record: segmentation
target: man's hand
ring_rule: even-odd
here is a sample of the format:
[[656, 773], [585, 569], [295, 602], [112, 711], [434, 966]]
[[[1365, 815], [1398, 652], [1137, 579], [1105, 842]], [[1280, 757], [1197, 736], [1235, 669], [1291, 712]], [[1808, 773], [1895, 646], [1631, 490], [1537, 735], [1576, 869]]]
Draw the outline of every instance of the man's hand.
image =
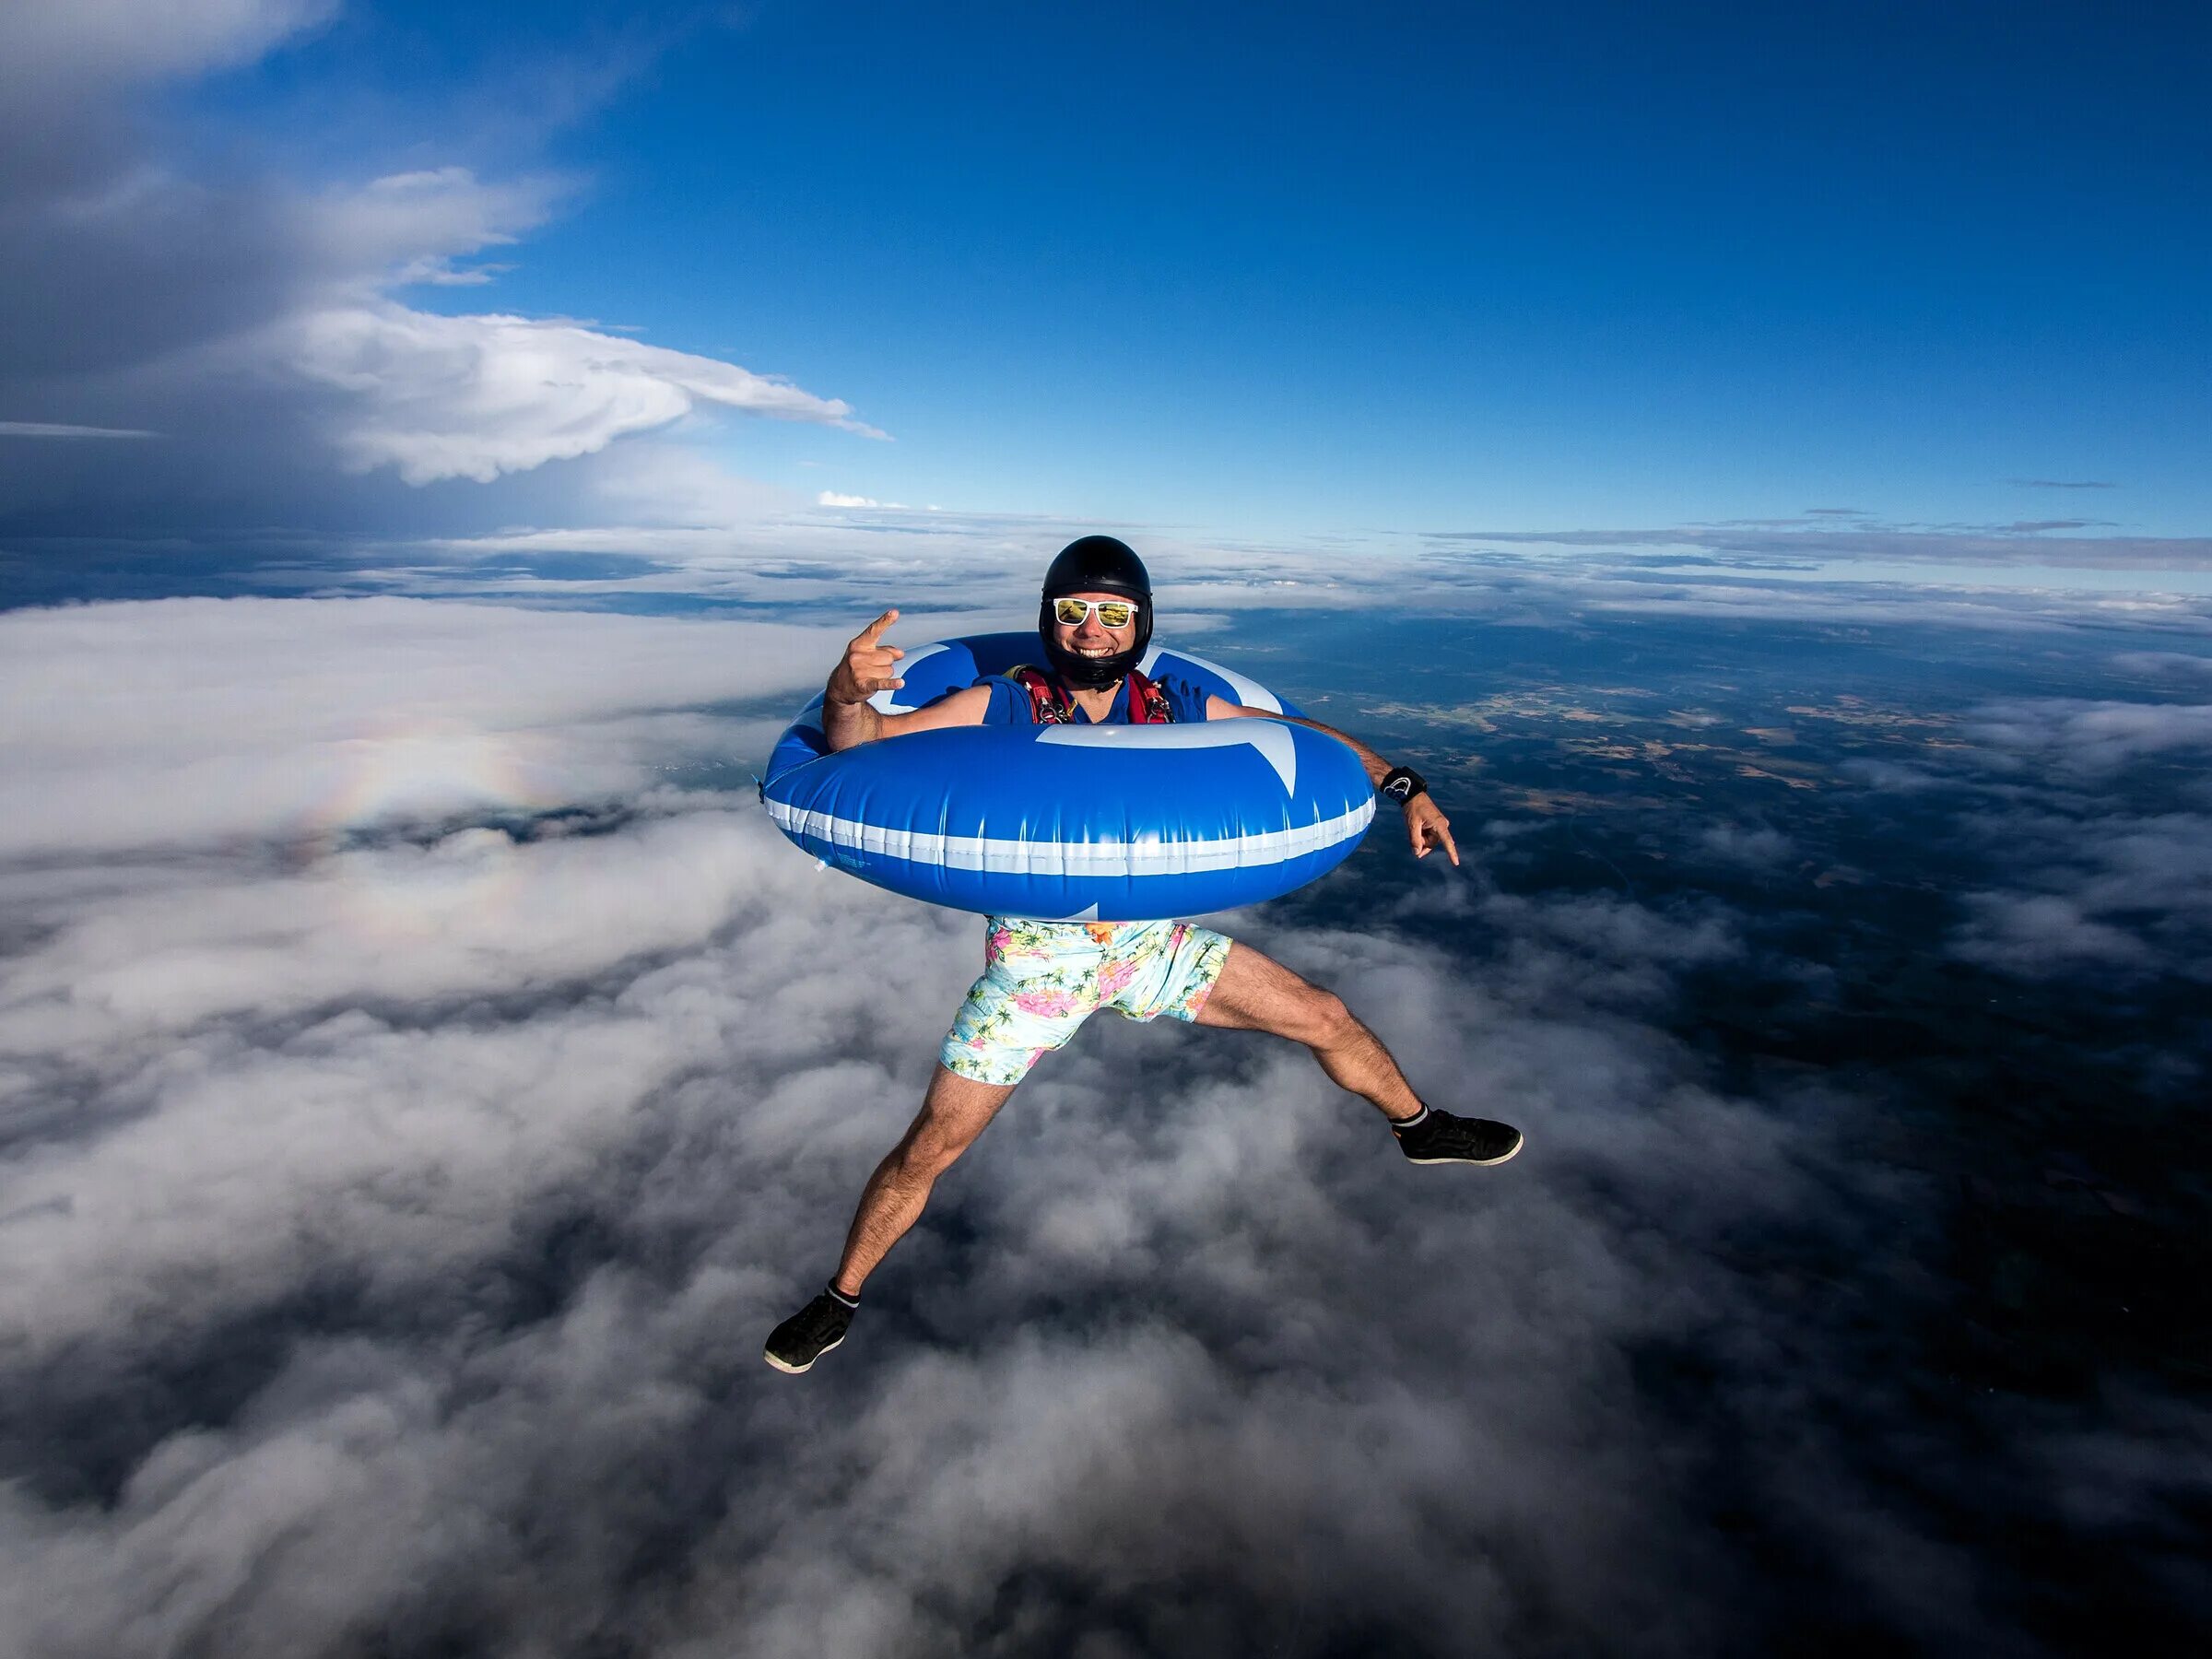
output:
[[1455, 867], [1461, 863], [1449, 829], [1449, 820], [1427, 793], [1423, 792], [1409, 798], [1403, 806], [1414, 855], [1418, 858], [1425, 857], [1433, 847], [1441, 846]]
[[825, 691], [825, 703], [851, 705], [864, 703], [877, 691], [901, 688], [905, 682], [895, 675], [893, 665], [903, 657], [903, 651], [881, 643], [882, 636], [900, 616], [898, 609], [888, 609], [850, 641], [845, 657], [830, 677]]
[[[1233, 703], [1217, 695], [1207, 698], [1208, 720], [1239, 717], [1277, 718], [1320, 731], [1346, 744], [1359, 759], [1371, 783], [1378, 787], [1393, 770], [1391, 763], [1358, 739], [1332, 726], [1314, 720]], [[1425, 857], [1433, 848], [1442, 847], [1456, 868], [1461, 862], [1449, 829], [1449, 821], [1424, 789], [1403, 803], [1411, 846], [1416, 858]]]

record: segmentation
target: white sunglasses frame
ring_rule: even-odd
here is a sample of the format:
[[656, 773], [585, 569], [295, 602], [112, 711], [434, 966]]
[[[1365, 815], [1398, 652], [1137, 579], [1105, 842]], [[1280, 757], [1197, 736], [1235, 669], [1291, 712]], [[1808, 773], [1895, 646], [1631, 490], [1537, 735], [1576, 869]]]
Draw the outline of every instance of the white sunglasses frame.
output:
[[[1078, 627], [1097, 617], [1098, 607], [1102, 605], [1116, 604], [1127, 605], [1132, 612], [1128, 621], [1118, 626], [1125, 627], [1135, 625], [1145, 607], [1141, 602], [1131, 599], [1110, 599], [1105, 601], [1085, 600], [1068, 596], [1053, 599], [1050, 603], [1054, 608], [1054, 618], [1061, 626]], [[1056, 606], [1064, 604], [1080, 604], [1087, 607], [1084, 617], [1078, 621], [1069, 622], [1058, 617]], [[1100, 618], [1100, 626], [1110, 628], [1117, 625], [1107, 624]]]

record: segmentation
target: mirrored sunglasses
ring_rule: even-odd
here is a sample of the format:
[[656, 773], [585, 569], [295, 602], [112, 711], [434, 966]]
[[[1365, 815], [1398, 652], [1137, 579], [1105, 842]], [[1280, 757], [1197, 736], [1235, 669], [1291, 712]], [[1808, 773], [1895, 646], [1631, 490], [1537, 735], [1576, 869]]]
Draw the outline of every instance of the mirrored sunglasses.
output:
[[1059, 623], [1069, 626], [1080, 626], [1095, 609], [1101, 625], [1109, 629], [1118, 629], [1128, 625], [1136, 616], [1140, 607], [1134, 602], [1120, 600], [1096, 601], [1062, 597], [1053, 601], [1053, 614]]

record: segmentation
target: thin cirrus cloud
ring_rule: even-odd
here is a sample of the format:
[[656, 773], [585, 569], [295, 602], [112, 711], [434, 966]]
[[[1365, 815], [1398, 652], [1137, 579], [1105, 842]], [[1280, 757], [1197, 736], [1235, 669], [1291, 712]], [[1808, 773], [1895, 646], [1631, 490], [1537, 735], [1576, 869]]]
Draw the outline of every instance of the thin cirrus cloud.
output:
[[147, 439], [159, 436], [155, 431], [145, 429], [99, 427], [47, 422], [0, 421], [0, 436], [70, 440]]
[[1828, 561], [1888, 561], [1947, 565], [2038, 566], [2147, 571], [2212, 569], [2212, 536], [2051, 534], [2102, 528], [2107, 522], [2075, 519], [2020, 521], [1987, 525], [1878, 525], [1856, 516], [1838, 524], [1767, 521], [1599, 529], [1425, 532], [1423, 540], [1441, 547], [1474, 547], [1488, 544], [1593, 548], [1680, 547], [1717, 553], [1781, 556]]

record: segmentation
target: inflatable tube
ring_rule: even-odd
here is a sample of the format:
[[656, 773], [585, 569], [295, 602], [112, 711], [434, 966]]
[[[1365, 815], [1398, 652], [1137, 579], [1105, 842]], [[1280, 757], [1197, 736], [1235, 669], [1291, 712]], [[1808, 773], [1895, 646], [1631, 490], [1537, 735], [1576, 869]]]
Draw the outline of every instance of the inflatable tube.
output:
[[[1206, 913], [1281, 896], [1318, 877], [1350, 854], [1374, 815], [1374, 795], [1360, 761], [1344, 743], [1304, 725], [1253, 718], [1166, 725], [973, 726], [916, 732], [830, 754], [816, 697], [776, 745], [760, 794], [773, 820], [805, 852], [891, 891], [953, 908], [1039, 920], [1130, 921]], [[940, 641], [911, 652], [900, 665], [906, 685], [871, 700], [883, 713], [909, 712], [942, 694], [1040, 656], [1038, 635], [1022, 631]], [[1155, 647], [1141, 662], [1143, 673], [1183, 677], [1243, 706], [1297, 712], [1258, 683], [1199, 657]]]

